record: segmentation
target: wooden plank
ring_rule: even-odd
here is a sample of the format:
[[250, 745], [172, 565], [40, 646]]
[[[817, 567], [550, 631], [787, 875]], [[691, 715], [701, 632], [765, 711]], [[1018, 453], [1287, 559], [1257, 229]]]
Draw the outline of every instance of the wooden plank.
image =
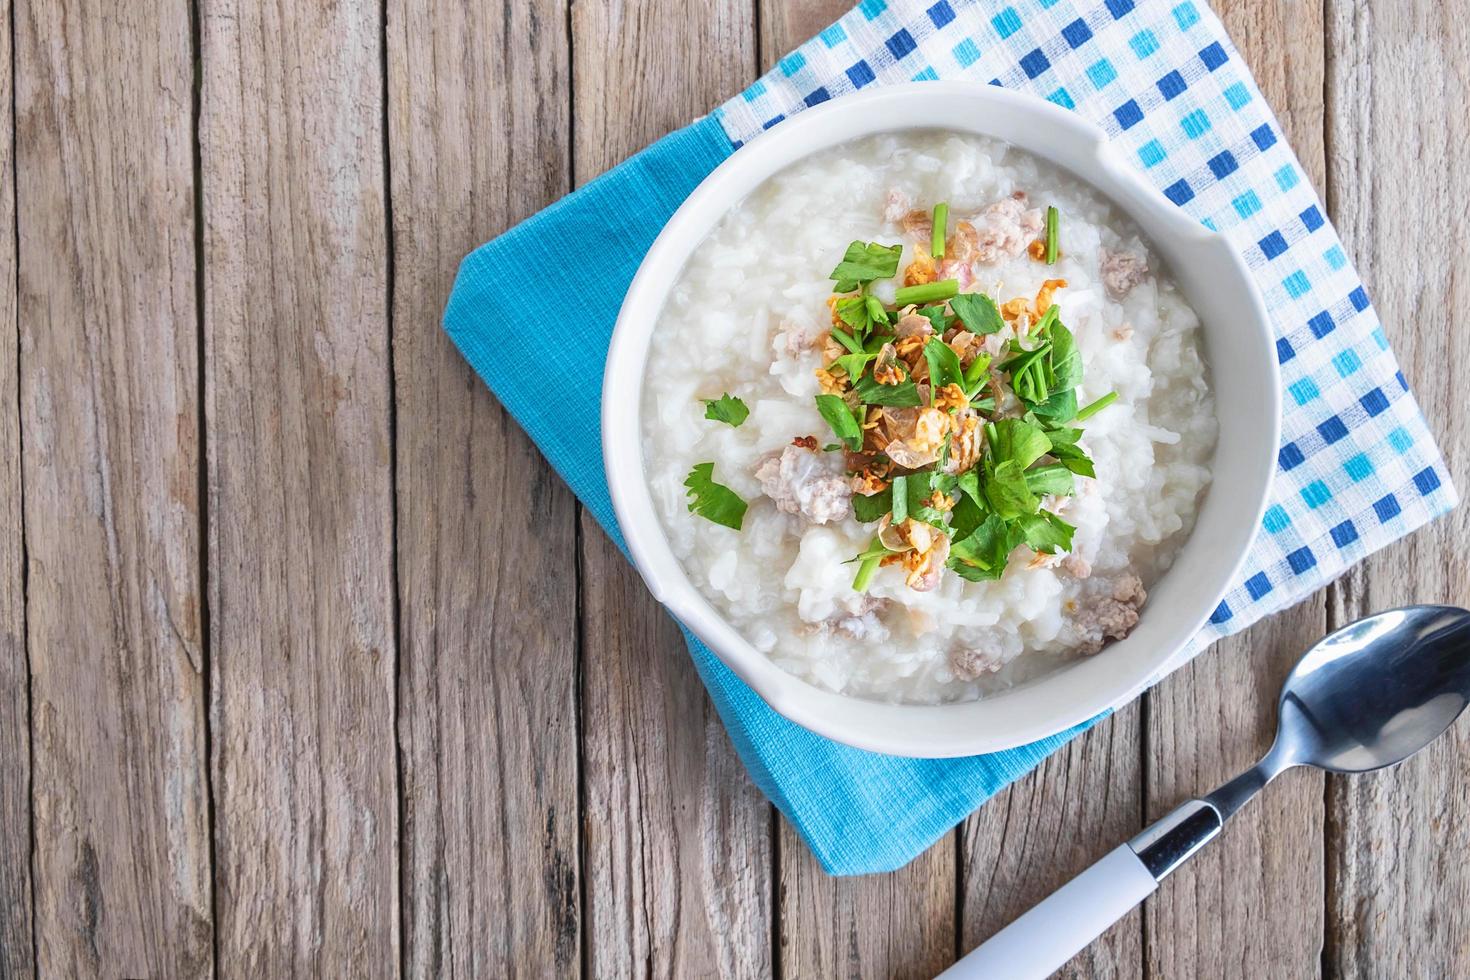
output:
[[[893, 874], [836, 879], [827, 877], [793, 828], [784, 819], [780, 821], [778, 923], [780, 974], [789, 977], [850, 976], [931, 976], [952, 962], [955, 952], [956, 842], [951, 834], [905, 868]], [[760, 70], [769, 70], [779, 59], [852, 8], [849, 0], [760, 0]]]
[[[595, 522], [582, 514], [580, 546], [584, 796], [585, 962], [590, 975], [765, 976], [771, 974], [771, 809], [747, 778], [689, 660], [681, 636]], [[578, 0], [572, 7], [574, 173], [581, 184], [673, 128], [682, 126], [749, 82], [755, 56], [752, 8], [741, 0], [686, 5], [678, 0]]]
[[955, 837], [948, 835], [905, 867], [890, 874], [839, 878], [827, 877], [791, 825], [782, 818], [779, 854], [780, 976], [791, 978], [854, 977], [928, 978], [952, 964], [955, 953]]
[[[1315, 773], [1295, 772], [1282, 777], [1261, 798], [1235, 817], [1223, 835], [1174, 875], [1145, 906], [1146, 964], [1149, 976], [1310, 976], [1318, 974], [1323, 921], [1322, 849], [1323, 783]], [[1325, 592], [1320, 592], [1295, 608], [1221, 642], [1147, 694], [1147, 818], [1160, 818], [1182, 800], [1204, 793], [1251, 765], [1268, 749], [1274, 730], [1279, 686], [1302, 651], [1322, 635], [1325, 625]], [[1316, 187], [1324, 187], [1323, 34], [1321, 0], [1229, 0], [1214, 4]]]
[[292, 0], [271, 4], [208, 0], [200, 6], [202, 70], [200, 145], [203, 183], [210, 614], [218, 952], [222, 975], [387, 976], [399, 968], [391, 469], [381, 7], [375, 0], [350, 0], [328, 5]]
[[[1328, 133], [1331, 213], [1368, 285], [1386, 332], [1462, 492], [1470, 485], [1470, 422], [1465, 415], [1465, 365], [1470, 359], [1470, 333], [1457, 312], [1470, 305], [1470, 159], [1460, 126], [1470, 94], [1470, 29], [1463, 8], [1424, 0], [1358, 5], [1332, 0], [1328, 6]], [[1329, 778], [1327, 841], [1327, 933], [1323, 967], [1340, 977], [1470, 976], [1470, 873], [1461, 857], [1470, 847], [1470, 731], [1463, 720], [1448, 735], [1399, 769], [1352, 778]], [[1396, 604], [1438, 601], [1470, 606], [1470, 564], [1463, 544], [1470, 538], [1470, 514], [1464, 507], [1371, 558], [1335, 587], [1330, 612], [1335, 625]], [[1434, 247], [1425, 248], [1425, 230], [1432, 229]]]
[[780, 58], [794, 50], [852, 9], [853, 5], [849, 0], [757, 0], [759, 12], [759, 62], [761, 74], [771, 70]]
[[49, 976], [206, 976], [212, 967], [201, 600], [197, 339], [195, 283], [189, 4], [177, 2], [118, 6], [37, 0], [15, 11], [21, 428], [27, 559], [27, 637], [31, 666], [36, 972]]
[[[9, 127], [0, 127], [0, 331], [5, 335], [0, 344], [0, 459], [10, 461], [0, 476], [0, 977], [26, 978], [35, 974], [32, 922], [29, 684], [25, 631], [25, 599], [19, 401], [19, 341], [16, 294], [17, 257], [15, 239], [14, 118]], [[13, 105], [12, 38], [10, 31], [0, 31], [0, 105]], [[0, 21], [10, 21], [10, 3], [0, 4]]]
[[[1141, 826], [1142, 786], [1140, 742], [1143, 736], [1140, 705], [1133, 703], [1077, 738], [968, 818], [963, 826], [963, 875], [961, 883], [962, 950], [968, 950], [979, 944], [1132, 835]], [[1070, 961], [1057, 975], [1065, 977], [1132, 977], [1142, 975], [1141, 916], [1137, 909]]]
[[393, 226], [393, 323], [398, 456], [398, 566], [401, 595], [400, 737], [403, 781], [402, 892], [405, 972], [415, 976], [508, 976], [531, 964], [559, 976], [575, 975], [580, 965], [576, 679], [576, 519], [573, 497], [460, 356], [439, 325], [459, 258], [516, 221], [565, 193], [569, 185], [569, 69], [565, 1], [546, 0], [510, 5], [507, 17], [485, 5], [397, 0], [388, 9], [388, 94]]

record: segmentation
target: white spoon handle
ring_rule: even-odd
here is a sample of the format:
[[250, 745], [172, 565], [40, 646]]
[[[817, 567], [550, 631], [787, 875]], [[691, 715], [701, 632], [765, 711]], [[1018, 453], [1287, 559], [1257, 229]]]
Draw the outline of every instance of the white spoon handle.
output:
[[1054, 972], [1158, 888], [1156, 880], [1128, 844], [1122, 844], [940, 975], [943, 980], [1040, 980]]
[[1221, 831], [1225, 818], [1214, 797], [1229, 797], [1229, 813], [1254, 795], [1276, 773], [1259, 765], [1206, 798], [1187, 801], [1107, 855], [940, 975], [948, 980], [1032, 980], [1047, 977], [1153, 892], [1164, 878]]

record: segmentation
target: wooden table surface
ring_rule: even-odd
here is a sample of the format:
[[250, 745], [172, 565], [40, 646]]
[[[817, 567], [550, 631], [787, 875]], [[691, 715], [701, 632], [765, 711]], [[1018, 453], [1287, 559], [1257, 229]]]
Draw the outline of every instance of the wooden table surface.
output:
[[[603, 535], [453, 351], [437, 324], [459, 258], [473, 247], [733, 93], [845, 8], [845, 0], [159, 0], [0, 0], [0, 105], [14, 106], [0, 149], [0, 318], [16, 328], [0, 355], [0, 881], [0, 976], [923, 976], [940, 968], [1152, 818], [1253, 761], [1270, 737], [1276, 687], [1301, 647], [1356, 614], [1410, 600], [1470, 602], [1467, 509], [1389, 549], [1297, 608], [1224, 643], [1059, 753], [899, 873], [831, 880], [747, 779], [667, 619]], [[1357, 261], [1460, 486], [1470, 486], [1470, 326], [1470, 10], [1434, 0], [1218, 0], [1223, 14]], [[1464, 725], [1400, 770], [1353, 780], [1290, 772], [1145, 905], [1067, 967], [1070, 976], [1466, 977], [1470, 968], [1470, 725]]]

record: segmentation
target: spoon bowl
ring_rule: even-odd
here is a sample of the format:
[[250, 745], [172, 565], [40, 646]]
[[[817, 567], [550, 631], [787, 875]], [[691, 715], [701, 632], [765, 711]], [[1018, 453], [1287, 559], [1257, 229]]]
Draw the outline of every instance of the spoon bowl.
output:
[[1303, 656], [1286, 681], [1281, 695], [1278, 742], [1271, 754], [1285, 751], [1287, 764], [1309, 765], [1339, 773], [1362, 773], [1399, 763], [1442, 734], [1470, 704], [1470, 612], [1450, 606], [1421, 605], [1385, 611], [1350, 624], [1322, 639]]
[[1279, 702], [1278, 733], [1271, 749], [1259, 763], [1202, 798], [1189, 800], [1136, 835], [947, 970], [940, 980], [1003, 976], [1017, 980], [1039, 980], [1054, 971], [1157, 888], [1158, 883], [1220, 832], [1227, 820], [1284, 769], [1305, 765], [1340, 773], [1363, 773], [1402, 762], [1445, 732], [1470, 703], [1470, 611], [1450, 606], [1420, 605], [1385, 611], [1349, 624], [1319, 641], [1304, 654], [1285, 682]]

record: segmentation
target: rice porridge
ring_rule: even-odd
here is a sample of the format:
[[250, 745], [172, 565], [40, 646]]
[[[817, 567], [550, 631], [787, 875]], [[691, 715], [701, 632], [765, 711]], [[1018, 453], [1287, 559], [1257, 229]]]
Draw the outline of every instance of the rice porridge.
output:
[[1196, 317], [1136, 228], [1099, 193], [1049, 164], [999, 141], [935, 130], [863, 138], [798, 163], [769, 180], [728, 214], [686, 262], [652, 336], [641, 409], [645, 470], [668, 541], [693, 582], [739, 632], [783, 669], [836, 692], [877, 700], [928, 703], [970, 700], [1100, 651], [1132, 630], [1150, 588], [1188, 535], [1209, 479], [1217, 425]]

